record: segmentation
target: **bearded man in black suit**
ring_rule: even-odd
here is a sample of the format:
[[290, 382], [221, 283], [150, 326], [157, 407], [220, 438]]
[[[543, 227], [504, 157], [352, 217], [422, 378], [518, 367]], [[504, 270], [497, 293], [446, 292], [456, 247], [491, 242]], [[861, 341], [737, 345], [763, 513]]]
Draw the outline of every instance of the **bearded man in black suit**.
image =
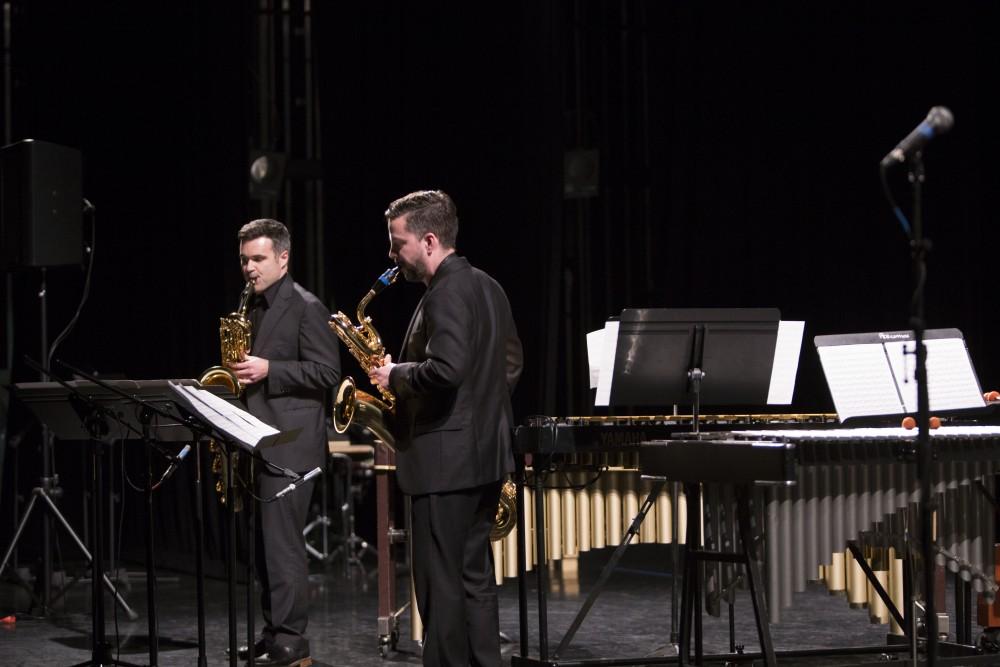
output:
[[[249, 314], [252, 326], [252, 348], [246, 359], [231, 366], [244, 386], [248, 412], [283, 432], [300, 431], [296, 439], [260, 451], [269, 463], [303, 474], [316, 466], [322, 467], [327, 453], [325, 407], [327, 390], [338, 383], [340, 376], [338, 339], [327, 323], [331, 314], [315, 296], [293, 281], [288, 269], [291, 240], [286, 226], [276, 220], [262, 219], [245, 224], [239, 232], [240, 258], [245, 279], [253, 282], [255, 295]], [[307, 667], [312, 662], [305, 632], [308, 620], [308, 565], [303, 534], [314, 483], [313, 479], [277, 501], [261, 503], [257, 516], [258, 575], [262, 585], [263, 635], [254, 645], [256, 664], [265, 667]], [[291, 481], [269, 468], [259, 472], [257, 494], [263, 498], [271, 498]], [[242, 647], [240, 657], [245, 659], [250, 647]]]
[[396, 473], [400, 488], [412, 497], [412, 528], [413, 574], [419, 611], [426, 627], [422, 663], [435, 666], [500, 665], [498, 605], [489, 534], [495, 518], [502, 481], [513, 470], [512, 437], [513, 418], [510, 397], [522, 368], [522, 349], [505, 292], [495, 280], [454, 253], [459, 221], [453, 201], [442, 191], [419, 191], [392, 202], [386, 212], [390, 242], [389, 255], [409, 282], [422, 282], [427, 289], [410, 322], [398, 364], [387, 355], [382, 366], [369, 373], [372, 382], [391, 390], [397, 398], [393, 430], [397, 440]]

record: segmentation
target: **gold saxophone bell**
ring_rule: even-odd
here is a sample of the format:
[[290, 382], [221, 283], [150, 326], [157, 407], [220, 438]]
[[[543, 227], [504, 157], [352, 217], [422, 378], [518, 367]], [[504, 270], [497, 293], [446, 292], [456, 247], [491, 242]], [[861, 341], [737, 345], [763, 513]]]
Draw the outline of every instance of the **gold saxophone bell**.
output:
[[342, 434], [346, 432], [351, 423], [358, 423], [372, 432], [374, 436], [390, 447], [395, 447], [395, 440], [388, 426], [388, 422], [391, 417], [392, 412], [385, 403], [368, 393], [357, 389], [354, 380], [350, 377], [345, 377], [338, 387], [334, 404], [333, 419], [336, 432]]
[[[222, 365], [213, 366], [203, 372], [198, 381], [202, 386], [222, 386], [238, 397], [242, 395], [244, 387], [233, 370], [226, 365], [244, 360], [250, 349], [252, 337], [252, 326], [247, 314], [250, 299], [254, 292], [253, 281], [248, 281], [241, 295], [238, 307], [236, 311], [220, 318], [220, 341]], [[211, 471], [216, 477], [215, 490], [221, 503], [225, 505], [229, 466], [225, 462], [223, 449], [214, 440], [209, 442], [209, 450], [212, 454]], [[242, 503], [238, 495], [233, 507], [238, 513], [242, 508]], [[238, 463], [238, 452], [233, 452], [233, 468]]]
[[490, 541], [496, 541], [504, 539], [515, 527], [517, 518], [516, 507], [516, 486], [512, 480], [506, 479], [501, 488], [498, 505], [493, 527], [490, 532]]

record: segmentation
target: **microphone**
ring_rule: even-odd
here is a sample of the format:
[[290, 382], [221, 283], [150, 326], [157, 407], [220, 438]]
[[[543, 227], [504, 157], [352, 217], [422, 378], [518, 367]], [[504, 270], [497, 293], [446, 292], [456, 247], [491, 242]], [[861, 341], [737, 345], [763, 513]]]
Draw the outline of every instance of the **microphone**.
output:
[[191, 444], [186, 444], [176, 457], [174, 457], [166, 470], [154, 487], [154, 490], [158, 488], [171, 477], [178, 468], [181, 463], [191, 450]]
[[321, 467], [316, 467], [283, 489], [276, 493], [273, 499], [276, 500], [293, 491], [298, 487], [321, 473]]
[[932, 139], [936, 136], [948, 132], [954, 124], [953, 114], [949, 109], [943, 106], [936, 106], [931, 108], [925, 120], [922, 122], [891, 151], [882, 159], [881, 164], [883, 168], [903, 162], [912, 154], [919, 151]]

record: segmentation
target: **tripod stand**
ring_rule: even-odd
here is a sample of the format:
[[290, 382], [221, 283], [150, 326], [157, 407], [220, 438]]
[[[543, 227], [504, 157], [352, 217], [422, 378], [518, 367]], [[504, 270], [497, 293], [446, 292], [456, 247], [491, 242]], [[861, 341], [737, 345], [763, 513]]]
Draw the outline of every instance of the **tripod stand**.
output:
[[[52, 474], [50, 464], [51, 433], [47, 424], [43, 423], [42, 436], [42, 444], [43, 472], [40, 485], [32, 489], [30, 502], [16, 529], [15, 533], [0, 565], [0, 575], [2, 575], [22, 536], [39, 498], [44, 502], [43, 508], [47, 507], [78, 547], [91, 567], [97, 562], [103, 564], [103, 559], [92, 555], [55, 504], [53, 498], [59, 496], [58, 477]], [[41, 577], [43, 589], [43, 598], [40, 602], [32, 592], [33, 601], [47, 614], [51, 600], [51, 531], [50, 522], [52, 517], [45, 515], [43, 523], [43, 556]], [[137, 613], [131, 609], [107, 574], [100, 570], [101, 579], [131, 621], [138, 618]], [[43, 349], [47, 334], [45, 323], [45, 271], [43, 267], [40, 294], [42, 313], [42, 325]], [[95, 571], [92, 581], [94, 588], [99, 590], [98, 578]], [[29, 360], [30, 365], [44, 375], [45, 371]], [[101, 523], [101, 516], [94, 514], [95, 523]], [[100, 552], [101, 543], [95, 542], [95, 551]], [[98, 500], [92, 497], [92, 505]], [[15, 577], [20, 580], [15, 570]], [[22, 585], [27, 586], [22, 580]]]
[[[31, 494], [31, 499], [0, 565], [1, 576], [18, 543], [29, 520], [38, 500], [42, 499], [44, 503], [43, 508], [47, 507], [69, 535], [74, 541], [87, 561], [92, 567], [97, 560], [91, 554], [52, 500], [53, 486], [46, 484], [52, 480], [43, 477], [42, 481], [43, 485], [33, 488]], [[130, 608], [106, 573], [100, 572], [103, 583], [114, 596], [116, 600], [130, 620], [135, 620], [139, 617], [136, 612]], [[50, 579], [45, 580], [45, 592], [41, 607], [47, 610], [49, 601]], [[94, 587], [98, 588], [96, 574], [93, 579]], [[100, 547], [100, 543], [95, 543], [95, 550]], [[92, 505], [96, 502], [96, 498], [92, 498]], [[46, 576], [44, 572], [41, 576]]]
[[[354, 460], [350, 454], [369, 456], [375, 455], [371, 447], [366, 445], [349, 445], [340, 446], [341, 451], [330, 451], [330, 458], [343, 463], [343, 483], [340, 509], [341, 513], [341, 530], [340, 543], [327, 558], [331, 560], [341, 556], [345, 578], [351, 578], [353, 566], [357, 568], [365, 575], [363, 559], [366, 554], [377, 556], [375, 548], [355, 532], [355, 508], [353, 482]], [[324, 519], [328, 521], [325, 516], [316, 520]]]

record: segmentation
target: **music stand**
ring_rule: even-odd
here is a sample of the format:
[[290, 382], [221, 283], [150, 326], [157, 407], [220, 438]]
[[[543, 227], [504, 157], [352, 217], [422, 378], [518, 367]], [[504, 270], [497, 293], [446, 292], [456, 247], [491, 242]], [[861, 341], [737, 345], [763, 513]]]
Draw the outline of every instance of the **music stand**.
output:
[[[853, 420], [871, 420], [918, 413], [918, 399], [914, 366], [909, 358], [915, 355], [916, 335], [913, 330], [815, 336], [814, 340], [830, 394], [841, 422], [851, 425]], [[925, 329], [923, 336], [926, 360], [926, 382], [929, 398], [929, 408], [936, 416], [980, 416], [989, 411], [962, 333], [957, 328]]]
[[[626, 309], [621, 312], [614, 342], [614, 358], [611, 374], [602, 369], [595, 404], [613, 406], [657, 406], [690, 402], [692, 406], [694, 440], [700, 438], [699, 419], [701, 403], [721, 405], [758, 405], [783, 402], [771, 399], [776, 377], [780, 314], [775, 308], [705, 308], [697, 309]], [[699, 561], [728, 556], [693, 550], [701, 543], [700, 521], [689, 521], [681, 596], [680, 663], [685, 664], [690, 649], [691, 615], [695, 612], [696, 659], [701, 660], [701, 634], [700, 601], [697, 594]], [[746, 565], [754, 604], [759, 638], [768, 665], [774, 663], [774, 651], [764, 613], [764, 600], [760, 590], [760, 574], [752, 554], [749, 515], [749, 492], [742, 487], [737, 494], [740, 499], [740, 531], [744, 554], [739, 561]], [[556, 650], [557, 658], [566, 648], [665, 484], [666, 478], [655, 478], [648, 496]], [[699, 506], [699, 483], [675, 479], [686, 483], [689, 502]], [[539, 561], [544, 563], [544, 536], [537, 530], [536, 546]], [[547, 637], [540, 639], [541, 658], [547, 660]], [[543, 568], [538, 568], [539, 589], [547, 588]], [[536, 502], [536, 520], [541, 526], [544, 519]], [[674, 552], [674, 572], [680, 563]], [[789, 370], [794, 382], [794, 363]]]
[[[113, 665], [136, 667], [132, 664], [111, 657], [111, 647], [105, 637], [103, 596], [100, 581], [108, 585], [133, 620], [137, 617], [120, 598], [111, 581], [103, 571], [103, 514], [100, 510], [100, 499], [103, 495], [103, 447], [111, 442], [109, 420], [117, 420], [117, 415], [100, 401], [67, 383], [21, 383], [15, 385], [15, 393], [48, 429], [62, 440], [87, 440], [90, 446], [92, 467], [91, 476], [91, 510], [94, 517], [93, 554], [89, 553], [47, 496], [41, 494], [57, 517], [74, 538], [91, 565], [92, 645], [91, 660], [80, 663], [75, 667]], [[33, 506], [39, 496], [35, 495], [8, 551], [8, 556], [13, 549]], [[61, 407], [56, 410], [50, 409], [57, 404]], [[61, 392], [61, 398], [53, 398]]]
[[[177, 415], [169, 380], [101, 380], [60, 361], [68, 370], [90, 379], [69, 381], [21, 383], [15, 385], [16, 394], [24, 400], [42, 423], [61, 425], [57, 434], [62, 440], [93, 441], [88, 425], [80, 414], [80, 402], [87, 403], [105, 418], [113, 420], [121, 426], [123, 434], [114, 439], [146, 441], [148, 447], [161, 451], [158, 442], [187, 442], [191, 440], [191, 424]], [[150, 664], [157, 664], [158, 644], [158, 628], [155, 606], [155, 577], [152, 547], [152, 520], [150, 500], [151, 490], [147, 487], [147, 515], [146, 560], [148, 638]], [[199, 653], [204, 655], [204, 600], [200, 577], [202, 553], [200, 547], [196, 555], [199, 574], [198, 598], [199, 634]], [[104, 515], [95, 513], [95, 535], [104, 526], [96, 524]], [[197, 385], [195, 380], [175, 380], [184, 385]], [[130, 621], [139, 617], [125, 605]], [[196, 540], [201, 543], [201, 525], [198, 521]], [[149, 422], [153, 413], [159, 417], [155, 427]], [[227, 393], [220, 387], [211, 390], [222, 395]], [[103, 575], [106, 585], [112, 586], [107, 575]], [[98, 491], [104, 487], [102, 481], [96, 484]], [[103, 621], [100, 628], [103, 641]], [[95, 558], [100, 564], [103, 558]], [[103, 607], [99, 610], [103, 618]]]
[[[692, 403], [694, 433], [699, 431], [698, 418], [702, 403], [721, 405], [761, 405], [767, 403], [774, 362], [780, 316], [780, 311], [772, 308], [704, 308], [700, 309], [626, 309], [621, 312], [615, 354], [607, 405], [615, 406], [646, 406]], [[599, 402], [602, 387], [598, 386]]]
[[[258, 449], [282, 444], [296, 439], [301, 429], [281, 432], [246, 412], [232, 407], [205, 390], [174, 383], [170, 386], [178, 408], [199, 429], [222, 443], [227, 454], [226, 506], [228, 511], [229, 541], [229, 564], [228, 581], [229, 603], [229, 662], [232, 667], [236, 667], [237, 660], [235, 608], [235, 549], [235, 472], [233, 452], [239, 449], [249, 452], [249, 472], [252, 479], [254, 459], [259, 457], [263, 464], [296, 480], [270, 498], [254, 499], [263, 502], [273, 502], [322, 472], [318, 466], [303, 476], [269, 462], [259, 455]], [[255, 542], [253, 506], [251, 501], [248, 520], [248, 554], [247, 617], [248, 645], [251, 649], [248, 655], [248, 664], [254, 665], [253, 645], [255, 641], [254, 634], [253, 573]]]

